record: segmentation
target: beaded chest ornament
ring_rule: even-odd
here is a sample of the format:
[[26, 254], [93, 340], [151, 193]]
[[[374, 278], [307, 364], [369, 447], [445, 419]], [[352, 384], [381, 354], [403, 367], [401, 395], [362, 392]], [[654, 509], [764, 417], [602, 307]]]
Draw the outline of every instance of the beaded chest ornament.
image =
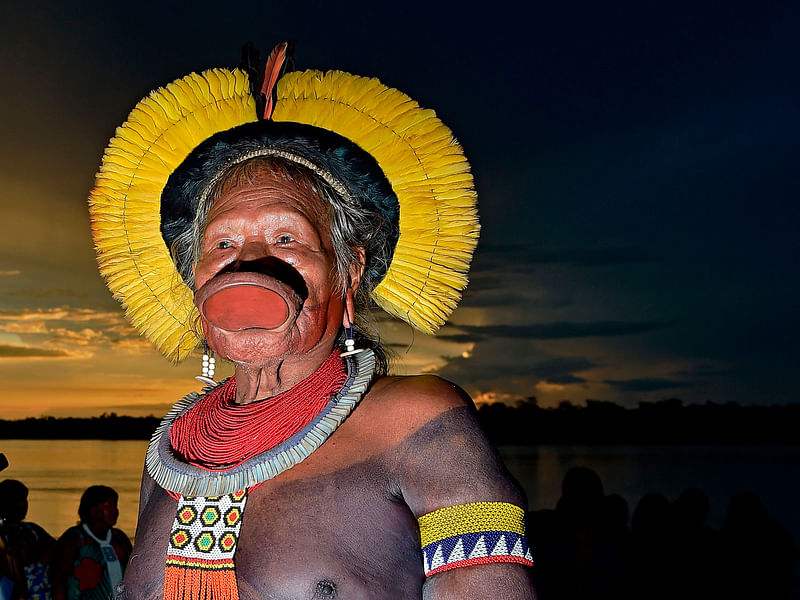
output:
[[172, 526], [166, 558], [164, 594], [164, 600], [176, 600], [185, 598], [223, 600], [233, 600], [239, 598], [235, 575], [234, 557], [241, 527], [241, 521], [247, 497], [245, 490], [218, 497], [180, 498], [176, 516]]

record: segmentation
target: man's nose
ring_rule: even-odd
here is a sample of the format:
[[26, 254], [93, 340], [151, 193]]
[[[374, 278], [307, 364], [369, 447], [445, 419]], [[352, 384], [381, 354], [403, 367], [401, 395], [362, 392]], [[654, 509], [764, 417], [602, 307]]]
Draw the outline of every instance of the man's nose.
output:
[[272, 256], [270, 245], [262, 240], [254, 239], [256, 240], [245, 240], [237, 257], [237, 262], [246, 262], [257, 261]]
[[282, 278], [287, 266], [281, 258], [276, 256], [269, 244], [255, 241], [242, 244], [236, 256], [234, 261], [227, 265], [222, 272], [253, 272], [265, 274], [277, 278]]
[[274, 253], [270, 245], [262, 240], [246, 240], [240, 247], [234, 261], [224, 268], [222, 272], [259, 272], [273, 275], [276, 268], [276, 263], [282, 262]]

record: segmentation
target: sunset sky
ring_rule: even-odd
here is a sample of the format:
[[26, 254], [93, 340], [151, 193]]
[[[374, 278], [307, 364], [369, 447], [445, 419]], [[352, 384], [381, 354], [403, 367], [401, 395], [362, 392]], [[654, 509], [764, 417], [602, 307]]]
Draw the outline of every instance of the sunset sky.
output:
[[136, 102], [152, 89], [198, 69], [238, 65], [240, 46], [250, 39], [264, 50], [285, 39], [295, 40], [297, 68], [339, 69], [379, 78], [436, 111], [464, 145], [476, 178], [483, 231], [463, 305], [435, 338], [397, 322], [382, 321], [383, 336], [396, 354], [396, 372], [435, 372], [460, 384], [479, 401], [510, 401], [535, 395], [543, 406], [597, 399], [630, 405], [675, 396], [690, 402], [792, 403], [800, 401], [797, 387], [800, 287], [797, 276], [800, 175], [800, 17], [796, 2], [580, 2], [544, 3], [492, 2], [471, 10], [465, 3], [402, 3], [391, 9], [378, 2], [117, 3], [11, 2], [0, 8], [0, 373], [5, 395], [0, 418], [44, 415], [160, 414], [181, 395], [198, 388], [199, 357], [174, 368], [132, 331], [98, 275], [89, 233], [86, 197], [108, 139]]

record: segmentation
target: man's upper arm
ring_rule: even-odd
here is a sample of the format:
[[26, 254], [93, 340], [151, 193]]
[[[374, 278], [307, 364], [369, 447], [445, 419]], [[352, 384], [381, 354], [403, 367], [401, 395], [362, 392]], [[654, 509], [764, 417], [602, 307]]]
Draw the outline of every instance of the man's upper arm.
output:
[[[420, 426], [402, 442], [397, 452], [395, 470], [403, 499], [418, 519], [436, 510], [453, 506], [477, 503], [456, 512], [468, 520], [481, 521], [484, 509], [492, 513], [485, 520], [490, 523], [493, 519], [519, 521], [519, 525], [497, 528], [510, 532], [500, 541], [496, 555], [507, 542], [508, 553], [514, 552], [513, 560], [527, 554], [527, 543], [513, 532], [519, 532], [526, 507], [524, 495], [479, 426], [472, 402], [459, 388], [443, 380], [427, 378], [427, 385], [416, 391], [427, 397], [419, 398], [418, 415], [427, 412], [420, 420]], [[492, 561], [492, 557], [462, 562], [463, 567], [442, 570], [441, 561], [450, 562], [450, 553], [459, 554], [461, 548], [478, 556], [484, 552], [472, 546], [478, 538], [481, 543], [488, 542], [487, 555], [492, 553], [502, 533], [492, 533], [482, 536], [472, 533], [462, 536], [462, 545], [457, 549], [451, 548], [458, 535], [441, 545], [444, 552], [435, 559], [440, 570], [426, 581], [424, 597], [439, 600], [447, 598], [502, 598], [512, 600], [534, 599], [528, 571], [524, 565], [507, 562], [480, 563]], [[429, 569], [434, 565], [425, 563]]]
[[140, 494], [138, 511], [137, 524], [141, 519], [142, 515], [150, 500], [150, 498], [157, 485], [147, 471], [146, 465], [143, 470], [142, 481], [140, 489]]

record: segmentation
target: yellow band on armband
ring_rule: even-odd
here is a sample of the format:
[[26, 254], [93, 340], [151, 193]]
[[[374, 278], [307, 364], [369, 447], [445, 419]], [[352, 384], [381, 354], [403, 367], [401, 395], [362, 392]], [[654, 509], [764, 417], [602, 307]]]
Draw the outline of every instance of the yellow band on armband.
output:
[[525, 535], [525, 513], [523, 509], [513, 504], [502, 502], [477, 502], [438, 509], [419, 518], [419, 524], [425, 574], [429, 576], [442, 571], [460, 567], [497, 562], [513, 562], [531, 566], [533, 562]]

